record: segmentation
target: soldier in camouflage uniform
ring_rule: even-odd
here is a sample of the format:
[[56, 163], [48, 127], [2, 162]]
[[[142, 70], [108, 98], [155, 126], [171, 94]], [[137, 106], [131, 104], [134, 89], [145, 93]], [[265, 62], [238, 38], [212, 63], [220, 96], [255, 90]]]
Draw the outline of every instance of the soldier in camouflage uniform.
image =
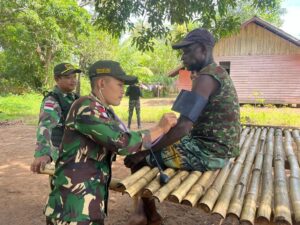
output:
[[54, 224], [91, 225], [100, 225], [104, 224], [104, 218], [107, 212], [108, 189], [111, 178], [111, 166], [113, 158], [116, 154], [123, 155], [127, 155], [142, 151], [151, 141], [168, 132], [171, 127], [175, 125], [177, 120], [174, 113], [165, 114], [157, 125], [151, 129], [137, 132], [129, 131], [126, 127], [118, 118], [110, 107], [119, 105], [124, 93], [123, 87], [125, 83], [132, 81], [135, 77], [127, 76], [118, 63], [113, 61], [98, 61], [91, 66], [89, 70], [92, 92], [89, 96], [82, 97], [75, 101], [71, 108], [66, 121], [64, 136], [59, 151], [59, 156], [56, 162], [54, 178], [54, 189], [50, 194], [45, 209], [45, 215], [52, 218]]
[[133, 84], [129, 85], [126, 91], [126, 96], [130, 97], [129, 98], [129, 105], [128, 114], [129, 112], [128, 119], [128, 128], [130, 129], [131, 122], [133, 114], [134, 108], [136, 111], [137, 121], [138, 129], [142, 128], [141, 127], [140, 110], [140, 97], [142, 97], [142, 93], [139, 86], [137, 85], [138, 81], [138, 79], [136, 79]]
[[[196, 96], [198, 108], [192, 107], [188, 110], [196, 112], [196, 119], [192, 120], [188, 113], [182, 114], [181, 115], [176, 126], [167, 133], [153, 148], [160, 164], [164, 167], [168, 167], [192, 171], [193, 170], [203, 171], [214, 170], [224, 167], [230, 158], [238, 156], [240, 152], [239, 146], [240, 118], [239, 104], [237, 94], [232, 81], [226, 70], [214, 62], [212, 53], [215, 41], [213, 37], [206, 29], [195, 29], [186, 36], [183, 41], [177, 44], [173, 45], [173, 49], [183, 49], [182, 60], [187, 69], [191, 71], [192, 89], [188, 96]], [[157, 166], [153, 157], [145, 151], [134, 156], [130, 156], [125, 159], [125, 164], [135, 170], [146, 164], [153, 166]], [[160, 224], [162, 219], [156, 211], [154, 200], [143, 198], [143, 205], [139, 208], [144, 208], [149, 224]], [[176, 100], [181, 101], [184, 110], [186, 102], [190, 100], [181, 96]], [[132, 218], [140, 215], [140, 213], [136, 213]]]
[[[61, 143], [64, 127], [66, 117], [71, 105], [78, 97], [73, 91], [75, 90], [77, 82], [76, 73], [80, 73], [82, 71], [74, 68], [74, 66], [68, 63], [62, 63], [55, 66], [54, 71], [54, 76], [56, 83], [56, 85], [52, 91], [46, 94], [42, 102], [40, 109], [39, 121], [37, 131], [37, 139], [35, 152], [34, 156], [35, 158], [31, 166], [31, 170], [34, 172], [39, 173], [41, 169], [45, 166], [45, 164], [56, 160], [58, 156], [58, 148]], [[51, 224], [51, 219], [46, 218], [46, 224]], [[52, 180], [50, 176], [50, 184], [52, 188], [51, 180]]]
[[31, 166], [31, 171], [39, 173], [41, 168], [41, 167], [53, 160], [55, 161], [57, 158], [57, 150], [60, 144], [62, 139], [65, 119], [71, 105], [78, 97], [73, 91], [75, 90], [77, 82], [76, 73], [80, 73], [82, 71], [74, 68], [74, 66], [68, 63], [62, 63], [55, 66], [54, 71], [54, 76], [56, 83], [56, 85], [53, 90], [46, 95], [43, 100], [40, 109], [39, 121], [37, 131], [37, 139], [35, 152], [34, 156], [35, 158]]

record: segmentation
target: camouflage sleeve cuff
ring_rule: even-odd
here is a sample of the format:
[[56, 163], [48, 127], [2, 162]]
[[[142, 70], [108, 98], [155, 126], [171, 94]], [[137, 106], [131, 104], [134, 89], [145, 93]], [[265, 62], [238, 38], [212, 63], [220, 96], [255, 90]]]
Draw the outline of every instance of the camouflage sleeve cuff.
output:
[[138, 132], [142, 133], [141, 134], [142, 138], [142, 149], [140, 150], [144, 151], [142, 150], [147, 150], [151, 148], [152, 143], [151, 142], [151, 138], [150, 131], [148, 130], [143, 130]]
[[51, 154], [51, 150], [49, 149], [44, 148], [44, 149], [37, 151], [35, 151], [34, 157], [37, 158], [47, 155], [51, 157], [52, 158]]

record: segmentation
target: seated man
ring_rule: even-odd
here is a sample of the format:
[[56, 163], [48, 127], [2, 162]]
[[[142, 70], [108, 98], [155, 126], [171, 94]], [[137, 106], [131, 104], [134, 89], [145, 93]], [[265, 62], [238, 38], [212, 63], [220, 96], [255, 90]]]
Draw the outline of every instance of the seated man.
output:
[[[224, 167], [230, 158], [238, 156], [240, 151], [239, 148], [240, 117], [238, 97], [232, 81], [226, 70], [215, 63], [213, 57], [214, 38], [206, 29], [195, 29], [186, 36], [183, 41], [177, 44], [173, 45], [173, 49], [182, 49], [183, 53], [182, 58], [183, 63], [187, 69], [191, 71], [192, 87], [191, 92], [185, 91], [179, 95], [173, 107], [178, 110], [181, 114], [177, 124], [152, 147], [159, 164], [163, 167], [168, 167], [186, 170], [196, 170], [200, 171], [215, 170]], [[132, 217], [131, 224], [144, 224], [146, 216], [148, 224], [161, 224], [161, 218], [155, 208], [155, 202], [151, 199], [143, 198], [140, 207], [141, 210]], [[132, 156], [128, 156], [125, 160], [125, 164], [134, 171], [138, 169], [143, 165], [157, 166], [153, 155], [149, 151], [145, 151]]]

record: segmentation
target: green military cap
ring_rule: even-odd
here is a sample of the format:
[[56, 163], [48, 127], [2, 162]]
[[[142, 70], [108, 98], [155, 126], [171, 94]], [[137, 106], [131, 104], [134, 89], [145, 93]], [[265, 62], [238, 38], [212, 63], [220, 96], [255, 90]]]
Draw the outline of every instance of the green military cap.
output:
[[54, 74], [55, 76], [60, 75], [69, 75], [75, 73], [79, 73], [83, 72], [79, 69], [75, 68], [72, 64], [68, 63], [63, 63], [56, 65], [54, 68]]
[[90, 78], [96, 77], [99, 76], [110, 76], [122, 81], [126, 84], [128, 84], [136, 80], [136, 77], [134, 76], [128, 76], [121, 67], [119, 63], [114, 61], [108, 60], [101, 60], [94, 63], [94, 64], [90, 66], [89, 71], [88, 73]]

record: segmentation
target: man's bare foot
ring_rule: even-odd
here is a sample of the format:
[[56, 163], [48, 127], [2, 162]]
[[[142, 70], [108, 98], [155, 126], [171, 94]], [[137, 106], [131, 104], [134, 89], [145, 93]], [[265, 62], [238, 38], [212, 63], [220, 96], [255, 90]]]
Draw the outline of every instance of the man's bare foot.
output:
[[135, 211], [130, 217], [128, 221], [127, 225], [147, 225], [147, 217], [144, 211], [144, 205], [143, 201], [139, 198], [135, 198], [137, 199], [134, 199], [136, 205], [135, 207]]
[[142, 198], [142, 199], [144, 206], [144, 212], [147, 217], [148, 223], [147, 225], [161, 225], [163, 221], [163, 220], [162, 216], [158, 213], [155, 203], [155, 200], [152, 198]]
[[156, 211], [155, 213], [150, 216], [152, 217], [147, 217], [148, 221], [148, 224], [146, 225], [162, 225], [163, 219], [161, 215]]
[[144, 215], [142, 215], [134, 213], [129, 219], [127, 225], [145, 225], [149, 224], [147, 222], [147, 217]]

